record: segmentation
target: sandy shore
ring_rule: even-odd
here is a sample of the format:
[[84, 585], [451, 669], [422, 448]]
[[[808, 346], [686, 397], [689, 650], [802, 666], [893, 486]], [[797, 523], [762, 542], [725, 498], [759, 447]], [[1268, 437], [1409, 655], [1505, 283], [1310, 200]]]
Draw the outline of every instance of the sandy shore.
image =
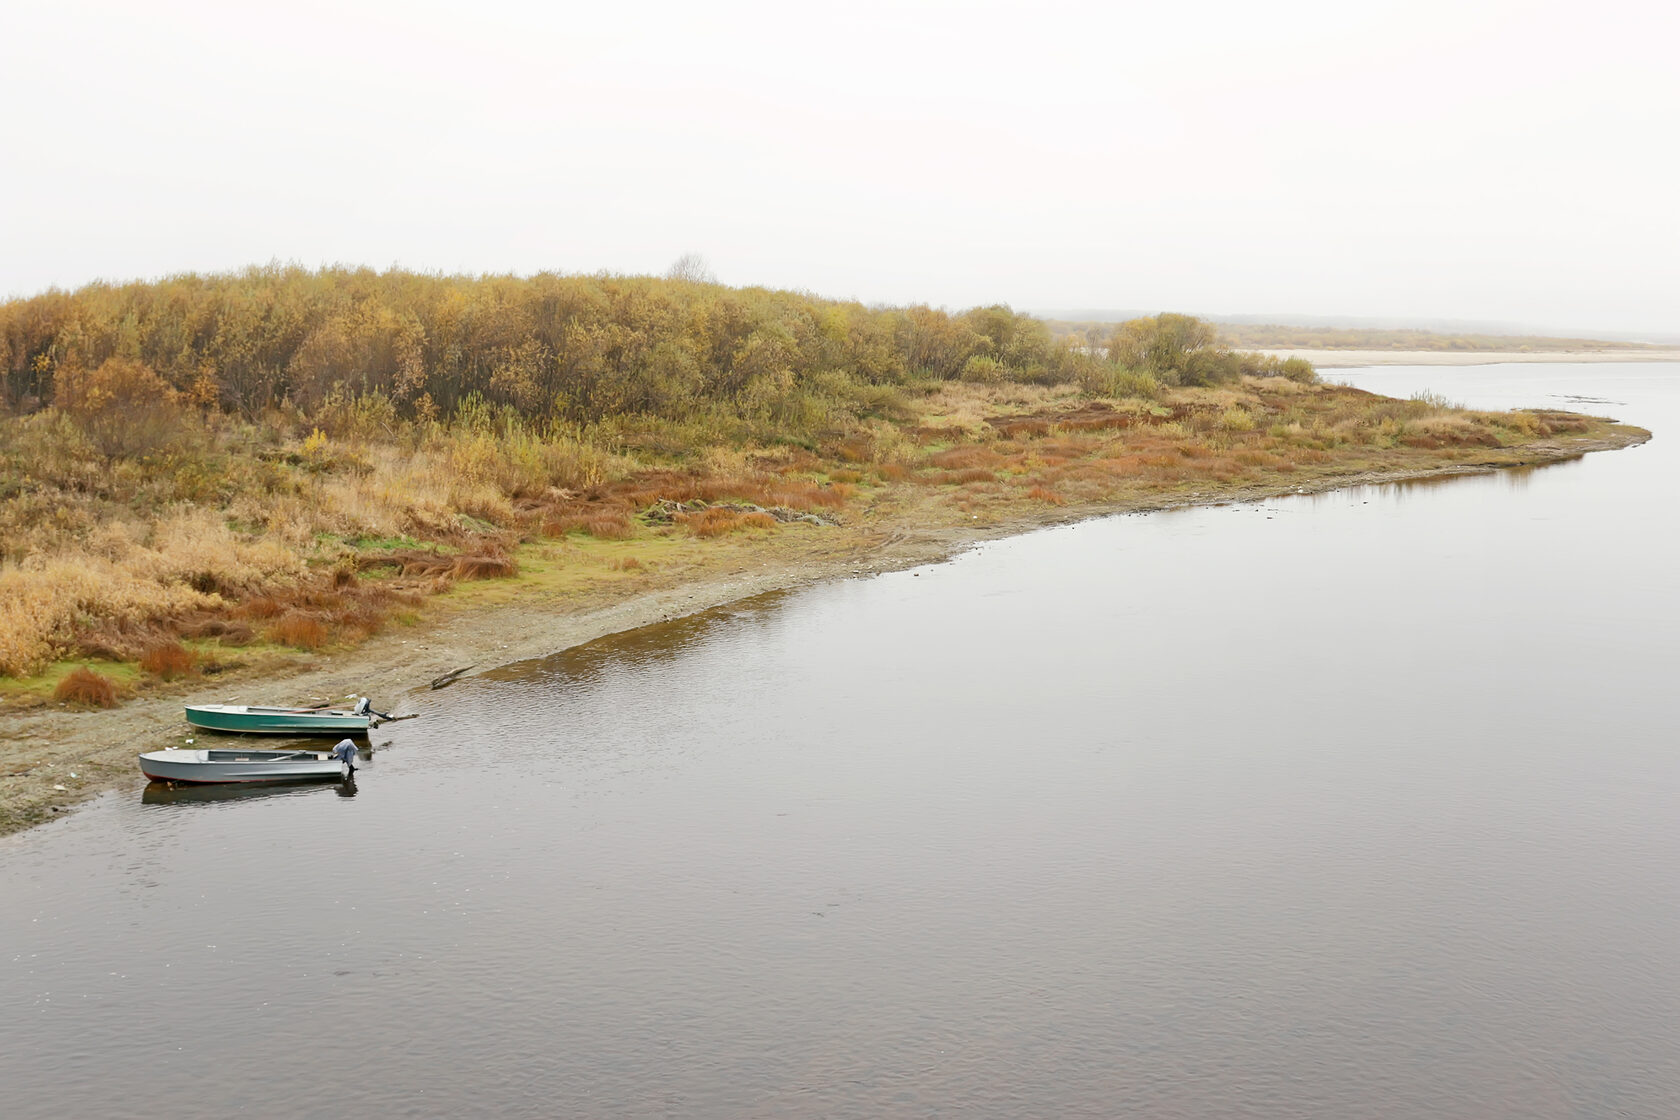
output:
[[512, 581], [506, 601], [452, 605], [447, 597], [428, 610], [421, 626], [388, 630], [352, 651], [330, 656], [299, 656], [291, 665], [213, 682], [200, 681], [132, 700], [114, 711], [91, 712], [48, 706], [0, 715], [0, 834], [27, 828], [107, 790], [139, 789], [144, 783], [133, 760], [138, 752], [182, 745], [191, 732], [182, 715], [183, 703], [285, 703], [367, 694], [386, 712], [424, 714], [448, 703], [449, 692], [429, 689], [430, 680], [452, 669], [473, 665], [473, 673], [563, 650], [595, 638], [702, 611], [764, 593], [941, 561], [982, 541], [1098, 516], [1271, 498], [1421, 477], [1490, 472], [1507, 467], [1562, 461], [1643, 442], [1650, 433], [1626, 427], [1603, 439], [1571, 439], [1527, 445], [1497, 460], [1402, 471], [1369, 472], [1294, 482], [1196, 492], [1174, 500], [1059, 508], [956, 527], [925, 525], [912, 510], [885, 510], [842, 528], [794, 526], [758, 546], [723, 551], [705, 565], [578, 595], [545, 597]]
[[1413, 366], [1450, 366], [1518, 363], [1589, 363], [1680, 362], [1680, 348], [1656, 350], [1504, 351], [1426, 351], [1294, 349], [1261, 351], [1284, 358], [1299, 357], [1308, 360], [1321, 369], [1398, 365]]

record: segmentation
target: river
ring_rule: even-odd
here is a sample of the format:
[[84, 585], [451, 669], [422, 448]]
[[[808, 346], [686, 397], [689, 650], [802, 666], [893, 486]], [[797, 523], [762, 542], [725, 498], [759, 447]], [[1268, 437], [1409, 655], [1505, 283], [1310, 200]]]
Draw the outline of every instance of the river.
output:
[[1398, 396], [1429, 388], [1474, 406], [1540, 405], [1610, 414], [1658, 433], [1650, 444], [1555, 467], [1088, 522], [984, 545], [947, 563], [750, 601], [494, 671], [421, 698], [423, 717], [383, 729], [357, 783], [235, 797], [108, 795], [63, 821], [0, 842], [0, 1111], [8, 1117], [714, 1117], [1673, 1117], [1680, 1095], [1680, 764], [1672, 706], [1680, 517], [1673, 496], [1680, 365], [1579, 365], [1333, 371], [1333, 376]]

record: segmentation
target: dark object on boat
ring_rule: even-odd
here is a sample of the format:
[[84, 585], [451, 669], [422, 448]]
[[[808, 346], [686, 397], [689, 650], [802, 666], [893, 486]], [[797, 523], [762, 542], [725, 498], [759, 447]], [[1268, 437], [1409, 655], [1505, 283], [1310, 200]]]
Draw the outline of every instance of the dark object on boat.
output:
[[355, 771], [356, 745], [351, 739], [346, 738], [339, 741], [330, 752], [331, 756], [341, 763], [343, 777], [348, 780]]

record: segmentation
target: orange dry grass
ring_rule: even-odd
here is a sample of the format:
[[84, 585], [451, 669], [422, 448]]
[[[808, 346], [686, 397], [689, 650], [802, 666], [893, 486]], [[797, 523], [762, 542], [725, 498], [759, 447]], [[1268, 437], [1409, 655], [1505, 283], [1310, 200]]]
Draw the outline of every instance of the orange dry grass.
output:
[[634, 526], [629, 516], [618, 512], [608, 512], [583, 519], [582, 528], [591, 536], [600, 540], [626, 540], [634, 535]]
[[989, 447], [969, 445], [956, 447], [930, 455], [927, 460], [929, 465], [950, 470], [965, 470], [975, 468], [997, 466], [1001, 457]]
[[634, 536], [634, 525], [627, 512], [620, 510], [608, 510], [600, 512], [572, 514], [544, 519], [541, 532], [548, 537], [560, 537], [574, 531], [580, 531], [600, 540], [626, 540]]
[[255, 619], [269, 619], [277, 617], [285, 608], [276, 598], [269, 596], [260, 596], [239, 604], [238, 613], [245, 617]]
[[485, 555], [461, 557], [456, 560], [451, 573], [455, 578], [466, 580], [508, 577], [517, 574], [518, 568], [517, 564], [510, 556], [493, 555]]
[[980, 468], [934, 472], [926, 476], [926, 481], [936, 485], [963, 485], [979, 482], [992, 482], [997, 479], [992, 471]]
[[1029, 498], [1046, 502], [1053, 505], [1060, 506], [1065, 504], [1066, 499], [1056, 492], [1043, 486], [1035, 486], [1028, 493]]
[[318, 650], [327, 644], [328, 633], [324, 624], [316, 617], [296, 612], [290, 612], [279, 618], [270, 628], [270, 637], [274, 642], [308, 650]]
[[764, 513], [745, 513], [724, 507], [713, 507], [694, 513], [676, 514], [674, 520], [692, 535], [701, 538], [714, 538], [733, 532], [754, 528], [773, 529], [777, 524], [774, 518]]
[[117, 705], [116, 686], [112, 680], [84, 666], [73, 671], [60, 681], [53, 694], [56, 701], [87, 707], [111, 708]]
[[141, 669], [165, 680], [195, 674], [197, 667], [197, 656], [178, 642], [170, 641], [153, 644], [142, 654], [139, 663]]

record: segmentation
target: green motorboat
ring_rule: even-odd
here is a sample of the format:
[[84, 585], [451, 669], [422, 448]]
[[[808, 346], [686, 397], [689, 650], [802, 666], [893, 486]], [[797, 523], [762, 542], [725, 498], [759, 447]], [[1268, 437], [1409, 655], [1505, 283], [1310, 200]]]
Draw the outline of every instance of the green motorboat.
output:
[[186, 721], [197, 727], [215, 731], [298, 736], [364, 734], [383, 717], [371, 709], [371, 700], [361, 697], [351, 709], [299, 708], [218, 704], [185, 706]]

